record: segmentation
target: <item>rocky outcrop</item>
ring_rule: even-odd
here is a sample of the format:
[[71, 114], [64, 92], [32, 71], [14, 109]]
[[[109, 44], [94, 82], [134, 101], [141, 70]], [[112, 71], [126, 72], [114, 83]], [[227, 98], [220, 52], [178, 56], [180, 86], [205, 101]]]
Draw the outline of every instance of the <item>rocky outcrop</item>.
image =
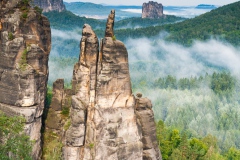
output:
[[142, 130], [142, 134], [143, 152], [143, 159], [146, 160], [160, 159], [160, 154], [161, 156], [158, 146], [158, 144], [156, 136], [156, 128], [154, 118], [154, 113], [153, 113], [151, 101], [147, 98], [142, 98], [142, 94], [138, 93], [136, 96], [136, 101], [135, 108], [138, 121], [140, 124]]
[[140, 96], [135, 97], [132, 93], [128, 62], [128, 54], [125, 46], [121, 41], [115, 40], [113, 31], [115, 11], [113, 9], [109, 16], [106, 27], [105, 36], [100, 42], [100, 47], [96, 35], [89, 25], [84, 25], [80, 44], [81, 48], [81, 55], [78, 62], [74, 67], [72, 84], [74, 93], [72, 97], [72, 106], [70, 110], [70, 114], [71, 122], [64, 139], [63, 155], [63, 159], [68, 160], [88, 160], [92, 159], [99, 160], [113, 160], [118, 159], [139, 160], [146, 159], [159, 160], [161, 157], [156, 139], [156, 131], [151, 102], [147, 99]]
[[35, 5], [43, 9], [43, 12], [57, 11], [60, 12], [66, 9], [64, 4], [63, 1], [64, 0], [33, 0], [33, 5]]
[[163, 10], [163, 5], [160, 3], [155, 2], [151, 1], [147, 2], [149, 3], [143, 3], [142, 8], [142, 18], [152, 18], [152, 19], [164, 17]]
[[71, 102], [72, 90], [70, 89], [65, 89], [64, 86], [64, 80], [62, 79], [57, 79], [53, 84], [52, 98], [50, 107], [46, 106], [45, 111], [44, 124], [43, 145], [44, 150], [43, 155], [43, 159], [50, 159], [48, 158], [59, 159], [55, 156], [61, 157], [61, 151], [62, 153], [61, 147], [64, 140], [65, 135], [65, 131], [69, 128], [70, 124], [69, 115], [69, 111], [71, 106]]
[[38, 12], [31, 8], [30, 8], [29, 4], [21, 0], [1, 0], [0, 5], [0, 84], [0, 110], [9, 116], [20, 115], [26, 118], [25, 132], [29, 135], [31, 140], [34, 140], [34, 144], [32, 154], [33, 159], [39, 159], [41, 155], [41, 132], [40, 132], [42, 124], [41, 120], [43, 112], [47, 87], [48, 71], [48, 59], [51, 46], [51, 40], [50, 25], [48, 20]]

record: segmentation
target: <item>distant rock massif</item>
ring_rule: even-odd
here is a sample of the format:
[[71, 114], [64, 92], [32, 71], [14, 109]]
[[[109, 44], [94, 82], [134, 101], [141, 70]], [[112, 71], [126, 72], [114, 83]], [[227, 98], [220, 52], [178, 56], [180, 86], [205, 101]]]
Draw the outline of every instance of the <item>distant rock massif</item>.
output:
[[63, 2], [63, 0], [33, 0], [33, 4], [43, 9], [43, 12], [57, 11], [60, 12], [66, 9], [65, 6]]
[[147, 2], [149, 3], [143, 3], [142, 8], [142, 18], [152, 18], [152, 19], [164, 17], [163, 10], [163, 5], [160, 3], [155, 2], [151, 1]]
[[[89, 25], [86, 24], [83, 26], [82, 37], [80, 44], [81, 50], [79, 61], [74, 67], [73, 73], [71, 102], [69, 120], [64, 119], [65, 124], [63, 124], [58, 112], [63, 109], [62, 102], [67, 100], [62, 100], [61, 97], [67, 97], [63, 88], [63, 80], [59, 79], [54, 84], [53, 93], [53, 101], [50, 108], [51, 112], [47, 118], [47, 129], [58, 134], [63, 144], [63, 159], [68, 160], [88, 160], [92, 159], [99, 160], [143, 160], [141, 159], [161, 160], [161, 155], [158, 146], [156, 136], [156, 130], [151, 101], [139, 94], [135, 97], [132, 92], [129, 70], [128, 59], [128, 53], [123, 43], [115, 38], [113, 29], [114, 23], [115, 12], [113, 9], [108, 18], [106, 26], [105, 37], [100, 40], [100, 46], [96, 35]], [[56, 119], [52, 124], [51, 119]]]
[[39, 159], [41, 155], [41, 135], [42, 117], [44, 106], [47, 87], [48, 73], [48, 59], [51, 47], [51, 35], [50, 24], [46, 17], [42, 16], [39, 12], [31, 8], [27, 2], [20, 0], [1, 0], [0, 5], [0, 84], [0, 110], [4, 112], [5, 114], [10, 116], [21, 115], [26, 118], [25, 132], [29, 135], [31, 140], [34, 140], [33, 152], [32, 153], [33, 159]]

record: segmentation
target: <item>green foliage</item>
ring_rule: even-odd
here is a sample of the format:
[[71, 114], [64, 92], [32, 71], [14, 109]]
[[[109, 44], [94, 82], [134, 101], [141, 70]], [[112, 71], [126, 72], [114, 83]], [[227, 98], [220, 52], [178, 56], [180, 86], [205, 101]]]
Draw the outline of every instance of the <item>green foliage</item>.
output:
[[69, 118], [64, 125], [64, 129], [65, 131], [68, 130], [71, 125], [71, 122]]
[[228, 151], [225, 156], [226, 156], [228, 160], [239, 160], [240, 158], [240, 150], [235, 149], [237, 148], [231, 147]]
[[116, 41], [116, 37], [115, 34], [112, 38], [113, 41]]
[[42, 9], [37, 6], [35, 6], [34, 9], [40, 14], [42, 14], [43, 9]]
[[22, 0], [23, 4], [28, 5], [31, 0]]
[[181, 133], [176, 129], [172, 127], [167, 127], [165, 126], [163, 121], [161, 119], [157, 124], [157, 138], [159, 143], [158, 143], [161, 151], [163, 160], [184, 160], [188, 159], [195, 160], [236, 160], [240, 159], [240, 150], [235, 149], [237, 148], [232, 147], [224, 154], [219, 152], [218, 145], [216, 137], [209, 135], [203, 138], [199, 138], [190, 136], [187, 136], [186, 132]]
[[59, 137], [56, 133], [49, 131], [45, 131], [44, 133], [43, 156], [45, 160], [60, 160], [62, 156], [62, 146], [63, 146]]
[[63, 106], [61, 113], [63, 116], [68, 117], [69, 115], [69, 107]]
[[29, 138], [29, 137], [24, 134], [24, 125], [25, 119], [22, 117], [9, 117], [4, 114], [1, 111], [0, 114], [0, 155], [1, 159], [12, 160], [23, 160], [21, 159], [27, 160], [31, 160], [32, 143]]
[[10, 41], [14, 39], [14, 36], [12, 32], [8, 32], [8, 38]]
[[[59, 12], [54, 11], [50, 12], [44, 13], [45, 16], [47, 16], [51, 23], [51, 27], [55, 28], [56, 29], [66, 30], [70, 30], [81, 27], [86, 23], [90, 25], [93, 29], [97, 29], [98, 27], [98, 30], [96, 30], [96, 34], [100, 37], [103, 37], [104, 30], [106, 25], [106, 21], [98, 20], [90, 18], [76, 16], [76, 15], [68, 11]], [[162, 18], [156, 19], [143, 19], [139, 17], [135, 17], [129, 18], [115, 22], [115, 29], [128, 28], [133, 28], [141, 26], [142, 27], [146, 27], [156, 25], [161, 25], [175, 22], [184, 20], [184, 18], [174, 16], [170, 15], [165, 15], [167, 16]], [[126, 34], [123, 35], [126, 36]]]
[[44, 13], [45, 17], [46, 15], [47, 17], [51, 23], [51, 27], [57, 29], [66, 30], [70, 30], [81, 27], [86, 23], [92, 26], [92, 27], [97, 26], [104, 26], [105, 28], [105, 22], [104, 22], [90, 18], [82, 17], [80, 17], [68, 11], [56, 12], [58, 11], [54, 11], [50, 12]]
[[25, 19], [27, 18], [28, 14], [28, 12], [23, 12], [22, 14], [22, 18]]
[[154, 36], [158, 35], [162, 31], [166, 31], [170, 33], [166, 38], [167, 40], [179, 43], [188, 46], [192, 44], [196, 40], [205, 40], [213, 38], [220, 39], [228, 42], [235, 45], [240, 45], [240, 19], [237, 17], [240, 13], [240, 1], [215, 9], [209, 12], [192, 19], [186, 20], [182, 22], [174, 24], [169, 24], [161, 26], [153, 26], [144, 28], [130, 29], [125, 29], [115, 30], [116, 36], [122, 41], [129, 37], [133, 38], [146, 37]]
[[93, 149], [94, 147], [94, 143], [90, 143], [89, 145], [90, 149]]
[[224, 94], [225, 95], [233, 92], [233, 90], [235, 86], [235, 79], [229, 74], [231, 73], [224, 73], [226, 72], [220, 73], [216, 73], [214, 72], [211, 78], [211, 88], [216, 94], [220, 94], [220, 95]]
[[27, 49], [24, 49], [24, 50], [21, 57], [20, 62], [20, 69], [23, 71], [25, 71], [27, 66], [27, 51], [28, 53]]

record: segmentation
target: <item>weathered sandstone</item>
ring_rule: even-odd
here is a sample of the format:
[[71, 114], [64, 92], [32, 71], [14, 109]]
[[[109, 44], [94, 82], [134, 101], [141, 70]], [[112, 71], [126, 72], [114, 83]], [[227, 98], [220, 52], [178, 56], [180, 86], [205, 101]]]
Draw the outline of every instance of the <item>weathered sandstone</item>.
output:
[[135, 97], [132, 93], [131, 85], [128, 62], [128, 54], [125, 46], [121, 41], [115, 40], [113, 31], [115, 12], [113, 9], [109, 16], [106, 27], [105, 36], [100, 42], [100, 47], [96, 35], [89, 25], [85, 24], [83, 28], [82, 37], [80, 44], [81, 50], [79, 61], [74, 67], [72, 84], [74, 93], [72, 97], [72, 106], [70, 112], [71, 124], [65, 135], [63, 151], [63, 159], [68, 160], [88, 160], [92, 159], [99, 160], [140, 160], [145, 159], [160, 160], [161, 156], [156, 139], [156, 130], [151, 102], [147, 99], [140, 96]]
[[30, 139], [35, 141], [33, 148], [32, 155], [33, 159], [39, 159], [41, 155], [41, 132], [40, 132], [42, 124], [41, 120], [44, 107], [46, 91], [47, 90], [48, 68], [48, 58], [51, 46], [51, 34], [49, 21], [43, 16], [21, 0], [1, 0], [0, 5], [0, 84], [0, 110], [9, 116], [20, 115], [26, 118], [25, 132], [30, 136]]
[[163, 11], [163, 5], [160, 3], [155, 2], [151, 1], [147, 2], [149, 3], [143, 3], [142, 8], [142, 18], [152, 18], [152, 19], [156, 18], [160, 18], [164, 16]]

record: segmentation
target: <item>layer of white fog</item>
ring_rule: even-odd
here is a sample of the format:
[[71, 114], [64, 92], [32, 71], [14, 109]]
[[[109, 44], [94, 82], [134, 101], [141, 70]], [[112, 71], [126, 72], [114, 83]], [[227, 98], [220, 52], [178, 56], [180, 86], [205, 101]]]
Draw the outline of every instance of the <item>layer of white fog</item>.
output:
[[[158, 68], [158, 72], [153, 74], [155, 78], [160, 77], [164, 77], [168, 75], [172, 75], [179, 78], [204, 75], [206, 72], [211, 73], [216, 70], [223, 69], [229, 71], [236, 76], [239, 75], [240, 69], [240, 48], [236, 48], [229, 44], [215, 40], [210, 40], [205, 42], [195, 41], [191, 47], [185, 47], [181, 45], [174, 43], [167, 42], [160, 38], [155, 39], [142, 38], [138, 39], [128, 39], [125, 43], [129, 53], [129, 59], [130, 65], [140, 61], [147, 62], [150, 64], [143, 69], [147, 71], [147, 73], [151, 73], [152, 65], [156, 66]], [[135, 75], [135, 73], [131, 73], [131, 74]]]
[[[124, 42], [128, 51], [129, 57], [129, 64], [130, 72], [134, 93], [141, 92], [143, 96], [151, 99], [156, 120], [162, 119], [168, 125], [175, 126], [183, 129], [187, 129], [197, 136], [205, 136], [210, 133], [219, 139], [220, 146], [228, 147], [233, 146], [239, 147], [236, 143], [240, 140], [236, 133], [240, 133], [234, 122], [240, 121], [240, 119], [231, 119], [231, 117], [236, 117], [232, 114], [240, 115], [239, 92], [234, 92], [232, 98], [228, 99], [224, 98], [219, 98], [210, 88], [208, 83], [202, 87], [192, 90], [182, 90], [154, 88], [149, 87], [146, 85], [152, 83], [157, 79], [168, 75], [175, 76], [177, 79], [203, 76], [207, 73], [226, 71], [232, 73], [230, 74], [239, 79], [240, 65], [240, 47], [235, 47], [230, 44], [213, 39], [205, 42], [195, 41], [191, 47], [187, 47], [174, 43], [167, 42], [163, 40], [167, 33], [161, 33], [158, 38], [147, 38], [129, 39]], [[71, 32], [63, 33], [54, 29], [51, 35], [59, 41], [53, 43], [52, 50], [50, 55], [49, 68], [49, 85], [58, 78], [64, 78], [67, 83], [71, 83], [74, 63], [78, 62], [79, 52], [79, 44], [81, 36]], [[220, 130], [221, 123], [231, 126], [229, 130]], [[65, 49], [67, 53], [58, 53]], [[70, 39], [74, 40], [68, 45]], [[75, 46], [71, 48], [73, 41]], [[227, 115], [230, 117], [223, 118]], [[63, 48], [59, 49], [60, 45]]]

